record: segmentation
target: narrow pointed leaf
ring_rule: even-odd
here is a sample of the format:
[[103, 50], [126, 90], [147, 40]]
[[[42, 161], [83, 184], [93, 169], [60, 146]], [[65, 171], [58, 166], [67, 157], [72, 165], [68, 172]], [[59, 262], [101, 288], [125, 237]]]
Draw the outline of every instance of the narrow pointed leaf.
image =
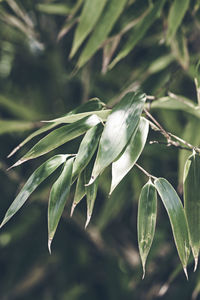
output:
[[190, 242], [192, 250], [196, 265], [195, 268], [196, 269], [199, 254], [200, 246], [200, 156], [194, 152], [187, 160], [185, 166], [183, 183], [184, 181], [184, 204], [186, 216], [188, 224], [188, 228], [189, 232]]
[[48, 240], [49, 250], [51, 253], [51, 243], [54, 236], [60, 219], [64, 209], [66, 203], [67, 197], [70, 191], [72, 172], [74, 158], [69, 158], [65, 163], [62, 171], [59, 177], [53, 185], [50, 194], [48, 210]]
[[54, 123], [46, 125], [41, 128], [37, 130], [31, 134], [13, 150], [13, 151], [7, 156], [10, 157], [15, 153], [23, 146], [35, 137], [39, 135], [48, 131], [49, 130], [54, 128], [61, 123], [62, 123], [62, 118], [67, 118], [65, 117], [70, 116], [70, 121], [72, 121], [67, 123], [72, 123], [76, 121], [75, 118], [73, 118], [71, 117], [77, 114], [80, 114], [85, 112], [96, 111], [103, 109], [105, 106], [105, 104], [97, 98], [94, 98], [76, 108], [63, 116], [63, 117], [54, 120], [58, 120], [56, 122], [52, 121], [50, 121]]
[[[96, 178], [96, 179], [92, 184], [88, 186], [86, 185], [85, 187], [87, 203], [87, 218], [85, 226], [85, 228], [87, 227], [90, 221], [92, 214], [94, 206], [94, 205], [96, 198], [98, 186], [98, 178]], [[87, 183], [89, 180], [91, 175], [92, 169], [93, 164], [91, 162], [86, 168], [84, 172], [85, 179], [85, 183]]]
[[73, 178], [77, 178], [76, 177], [86, 166], [88, 164], [97, 148], [101, 134], [103, 129], [103, 125], [101, 123], [88, 130], [83, 139], [80, 145], [76, 158], [74, 162], [73, 169]]
[[63, 163], [69, 155], [56, 155], [51, 158], [45, 162], [39, 167], [38, 167], [30, 177], [13, 202], [7, 211], [5, 216], [2, 222], [0, 227], [1, 227], [10, 220], [13, 215], [19, 210], [26, 201], [28, 198], [39, 185], [41, 183], [52, 173]]
[[183, 69], [187, 70], [189, 66], [189, 55], [187, 45], [187, 40], [185, 36], [182, 31], [183, 30], [178, 30], [174, 38], [172, 38], [171, 43], [171, 45], [172, 51], [174, 55], [183, 68]]
[[176, 192], [172, 186], [166, 179], [162, 178], [159, 178], [155, 180], [155, 185], [157, 190], [166, 209], [170, 220], [171, 225], [176, 246], [177, 250], [185, 272], [187, 277], [186, 268], [189, 256], [190, 250], [187, 223], [185, 214], [181, 201]]
[[137, 225], [139, 250], [143, 268], [143, 279], [145, 275], [145, 268], [146, 260], [150, 250], [153, 240], [155, 231], [157, 212], [157, 194], [155, 186], [152, 183], [150, 179], [149, 181], [142, 189], [139, 200], [138, 211]]
[[166, 0], [158, 0], [152, 7], [149, 12], [133, 29], [133, 31], [128, 40], [122, 49], [116, 57], [111, 63], [109, 66], [109, 69], [113, 68], [118, 62], [129, 54], [142, 38], [143, 38], [147, 31], [155, 21], [160, 15], [163, 6]]
[[127, 0], [109, 0], [106, 5], [105, 10], [102, 16], [99, 20], [89, 40], [81, 54], [81, 55], [78, 61], [78, 67], [81, 68], [94, 54], [106, 39], [120, 15], [123, 10]]
[[71, 217], [73, 214], [74, 210], [78, 203], [82, 200], [86, 193], [85, 186], [85, 180], [84, 171], [79, 174], [76, 186], [75, 194], [71, 210]]
[[175, 34], [182, 21], [184, 16], [188, 9], [189, 8], [190, 0], [186, 0], [182, 1], [178, 0], [174, 0], [171, 5], [169, 14], [168, 19], [168, 24], [167, 39], [169, 43], [171, 39]]
[[80, 17], [80, 21], [76, 30], [72, 48], [70, 55], [71, 59], [72, 58], [79, 48], [82, 43], [88, 35], [93, 29], [100, 16], [107, 1], [108, 0], [86, 0]]
[[126, 146], [129, 141], [131, 137], [137, 130], [140, 118], [146, 99], [145, 95], [139, 92], [130, 92], [124, 96], [122, 100], [115, 106], [108, 118], [103, 132], [100, 141], [97, 156], [93, 170], [91, 179], [90, 183], [92, 183], [101, 172], [120, 155]]
[[145, 118], [141, 117], [137, 131], [132, 137], [125, 150], [118, 160], [113, 162], [112, 167], [112, 180], [110, 192], [109, 194], [111, 194], [116, 187], [126, 175], [132, 168], [138, 159], [144, 147], [146, 142], [149, 129], [149, 123]]
[[97, 116], [93, 115], [92, 116], [86, 117], [74, 123], [67, 125], [65, 125], [57, 129], [56, 129], [43, 138], [35, 145], [28, 151], [28, 153], [23, 156], [14, 166], [16, 166], [24, 162], [29, 160], [40, 156], [45, 154], [71, 140], [81, 135], [92, 127], [100, 123], [100, 119]]

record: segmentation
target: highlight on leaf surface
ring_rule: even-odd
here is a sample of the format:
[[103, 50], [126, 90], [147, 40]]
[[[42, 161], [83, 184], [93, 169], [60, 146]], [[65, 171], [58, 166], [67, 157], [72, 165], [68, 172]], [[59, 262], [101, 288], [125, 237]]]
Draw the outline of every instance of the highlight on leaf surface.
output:
[[176, 246], [182, 265], [186, 276], [188, 279], [187, 270], [187, 265], [189, 257], [190, 251], [190, 246], [189, 242], [188, 229], [185, 213], [181, 201], [176, 192], [170, 183], [166, 179], [162, 178], [157, 178], [154, 183], [156, 188], [165, 207], [168, 214]]
[[191, 247], [195, 263], [194, 272], [197, 268], [200, 246], [200, 158], [199, 154], [194, 152], [187, 160], [185, 165], [183, 182], [184, 186], [184, 205], [188, 226], [190, 242]]
[[154, 236], [156, 223], [157, 211], [157, 194], [155, 186], [152, 184], [151, 180], [149, 180], [142, 189], [141, 192], [139, 200], [138, 211], [137, 225], [138, 239], [139, 250], [143, 268], [143, 279], [145, 275], [145, 268], [146, 260], [152, 244]]

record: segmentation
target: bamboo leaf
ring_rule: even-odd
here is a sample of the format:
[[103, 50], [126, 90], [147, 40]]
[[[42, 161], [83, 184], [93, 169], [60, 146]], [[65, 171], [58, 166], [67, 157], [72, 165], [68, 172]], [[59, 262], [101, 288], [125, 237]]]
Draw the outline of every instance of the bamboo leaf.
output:
[[154, 181], [157, 190], [166, 209], [170, 220], [171, 225], [176, 246], [186, 277], [187, 277], [187, 269], [186, 269], [190, 251], [187, 223], [184, 210], [181, 201], [176, 192], [169, 182], [163, 178], [159, 178]]
[[178, 0], [174, 0], [171, 5], [169, 14], [168, 19], [168, 26], [167, 37], [167, 41], [170, 42], [173, 36], [176, 34], [177, 30], [181, 23], [189, 7], [190, 1], [191, 0], [186, 0], [182, 1]]
[[143, 268], [143, 279], [145, 275], [145, 268], [146, 260], [150, 250], [153, 241], [155, 230], [156, 223], [157, 209], [157, 194], [155, 186], [152, 184], [151, 180], [149, 180], [142, 189], [139, 200], [138, 211], [137, 227], [138, 233], [138, 240], [139, 250]]
[[0, 226], [1, 227], [10, 220], [15, 213], [19, 210], [26, 201], [28, 198], [39, 185], [42, 182], [52, 173], [62, 164], [64, 163], [66, 159], [69, 155], [56, 155], [51, 158], [45, 162], [39, 167], [38, 167], [30, 177], [13, 202], [7, 211], [5, 216]]
[[80, 201], [82, 200], [86, 193], [85, 186], [85, 180], [84, 171], [83, 171], [79, 174], [76, 186], [75, 194], [71, 210], [71, 214], [70, 214], [72, 217], [75, 208]]
[[57, 228], [60, 219], [64, 209], [66, 203], [67, 197], [70, 191], [72, 172], [74, 158], [69, 158], [65, 163], [62, 171], [59, 177], [53, 185], [50, 194], [48, 210], [48, 245], [49, 251], [51, 254], [51, 244]]
[[13, 165], [13, 167], [21, 164], [31, 159], [38, 157], [47, 153], [53, 150], [67, 142], [81, 135], [89, 129], [101, 122], [100, 121], [100, 119], [95, 115], [91, 115], [93, 116], [86, 117], [78, 121], [68, 125], [65, 125], [57, 129], [56, 129], [43, 138], [36, 144], [18, 161]]
[[117, 161], [114, 161], [112, 165], [112, 180], [110, 192], [109, 194], [111, 194], [116, 187], [126, 175], [132, 168], [138, 159], [145, 145], [149, 129], [149, 123], [145, 118], [141, 117], [137, 131], [131, 138], [131, 139], [124, 152]]
[[139, 92], [130, 92], [124, 96], [122, 100], [115, 106], [108, 118], [103, 132], [100, 141], [97, 156], [92, 173], [92, 176], [89, 184], [91, 184], [106, 167], [115, 160], [116, 160], [125, 148], [131, 137], [137, 130], [140, 118], [146, 99], [145, 95]]
[[133, 29], [133, 31], [128, 40], [122, 49], [116, 57], [111, 63], [109, 66], [109, 69], [113, 68], [118, 62], [129, 54], [142, 38], [143, 38], [147, 31], [157, 18], [161, 17], [160, 16], [161, 11], [166, 0], [158, 0], [152, 7], [149, 12]]
[[195, 262], [195, 266], [194, 271], [197, 267], [200, 247], [200, 234], [199, 236], [200, 230], [200, 189], [200, 158], [199, 154], [193, 153], [187, 160], [185, 166], [183, 183], [184, 181], [184, 204], [185, 210], [188, 226], [190, 241], [191, 246]]
[[42, 12], [47, 14], [64, 15], [64, 16], [70, 13], [72, 9], [68, 6], [68, 5], [60, 3], [50, 4], [43, 4], [41, 3], [36, 5], [37, 10], [41, 11]]
[[123, 10], [127, 0], [120, 0], [122, 1], [114, 0], [109, 0], [102, 16], [99, 20], [89, 40], [81, 54], [81, 55], [78, 61], [78, 68], [80, 68], [91, 58], [101, 45], [107, 37], [112, 29], [115, 23]]
[[183, 68], [185, 70], [187, 70], [189, 66], [189, 55], [187, 45], [187, 40], [182, 31], [180, 29], [176, 34], [174, 38], [172, 38], [171, 43], [171, 45], [172, 51], [174, 55], [180, 64]]
[[36, 125], [32, 122], [15, 120], [0, 120], [0, 135], [8, 133], [17, 132], [23, 132], [34, 128], [35, 126]]
[[83, 139], [80, 145], [76, 158], [74, 162], [73, 169], [73, 178], [77, 178], [76, 177], [86, 166], [88, 164], [97, 148], [101, 134], [103, 129], [103, 125], [101, 123], [88, 130]]
[[[8, 156], [9, 157], [10, 157], [15, 153], [23, 146], [35, 137], [50, 130], [54, 128], [60, 124], [63, 123], [62, 118], [68, 118], [68, 122], [63, 122], [66, 123], [72, 123], [76, 121], [77, 121], [76, 116], [76, 114], [80, 114], [86, 112], [95, 112], [104, 108], [105, 106], [105, 104], [97, 98], [94, 98], [79, 106], [73, 110], [64, 115], [63, 117], [55, 119], [55, 123], [53, 120], [48, 122], [52, 122], [52, 124], [45, 125], [45, 126], [37, 130], [31, 134], [12, 151]], [[87, 115], [82, 115], [82, 117], [85, 117]], [[79, 116], [78, 120], [81, 119]]]
[[72, 48], [70, 55], [71, 59], [73, 57], [79, 48], [82, 43], [88, 35], [93, 29], [95, 25], [102, 13], [104, 7], [107, 1], [108, 0], [86, 0], [80, 17], [80, 21], [76, 30]]

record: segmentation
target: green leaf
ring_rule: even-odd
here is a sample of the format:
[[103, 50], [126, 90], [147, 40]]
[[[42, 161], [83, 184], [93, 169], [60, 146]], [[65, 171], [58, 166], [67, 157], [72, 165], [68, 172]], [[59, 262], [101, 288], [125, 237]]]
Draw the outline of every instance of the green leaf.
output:
[[102, 16], [99, 20], [90, 38], [81, 54], [81, 55], [78, 61], [78, 68], [81, 68], [94, 54], [106, 39], [120, 15], [123, 10], [127, 0], [109, 0]]
[[17, 120], [0, 120], [0, 135], [15, 132], [23, 132], [34, 128], [35, 126], [36, 125], [32, 122], [23, 121]]
[[[87, 218], [85, 226], [85, 228], [87, 227], [90, 221], [92, 214], [96, 197], [97, 193], [98, 185], [98, 178], [96, 178], [94, 182], [90, 185], [85, 185], [86, 197], [87, 201]], [[86, 168], [84, 171], [85, 184], [89, 181], [91, 175], [93, 164], [92, 160], [91, 162]]]
[[83, 171], [79, 174], [76, 186], [75, 194], [71, 210], [71, 214], [70, 214], [72, 217], [75, 208], [80, 201], [82, 200], [86, 193], [85, 186], [85, 180], [84, 171]]
[[124, 96], [122, 100], [115, 106], [108, 118], [103, 132], [100, 141], [97, 156], [94, 167], [92, 172], [92, 176], [89, 184], [91, 184], [106, 167], [115, 160], [116, 160], [125, 148], [131, 137], [137, 130], [141, 114], [145, 103], [146, 97], [145, 95], [139, 92], [130, 92]]
[[45, 154], [53, 150], [67, 142], [81, 135], [89, 129], [101, 122], [100, 121], [100, 119], [95, 115], [91, 115], [93, 116], [86, 117], [78, 121], [68, 125], [65, 125], [57, 129], [56, 129], [43, 138], [29, 150], [27, 154], [26, 154], [18, 161], [13, 165], [13, 167], [21, 164], [28, 160], [33, 159], [40, 156]]
[[181, 201], [176, 192], [170, 183], [166, 179], [162, 178], [159, 178], [154, 181], [157, 190], [166, 209], [170, 220], [171, 225], [176, 246], [184, 271], [187, 278], [187, 269], [186, 269], [190, 251], [187, 223], [185, 213]]
[[70, 55], [71, 59], [72, 58], [79, 48], [82, 43], [88, 35], [93, 29], [100, 16], [107, 1], [108, 0], [86, 0], [80, 17], [80, 21], [76, 30], [75, 35], [73, 42], [72, 49]]
[[168, 19], [168, 26], [167, 37], [167, 41], [170, 42], [173, 36], [176, 34], [177, 30], [181, 23], [184, 17], [184, 16], [188, 9], [189, 8], [190, 0], [184, 0], [182, 1], [178, 0], [174, 0], [170, 8]]
[[178, 30], [174, 38], [173, 37], [170, 44], [171, 44], [172, 51], [175, 57], [183, 68], [184, 70], [188, 70], [189, 66], [189, 55], [187, 45], [187, 40], [182, 31], [183, 30]]
[[45, 162], [39, 167], [38, 167], [30, 177], [13, 202], [7, 211], [5, 216], [2, 222], [0, 227], [1, 227], [10, 220], [13, 215], [19, 210], [26, 201], [28, 198], [32, 193], [39, 185], [42, 182], [52, 173], [62, 164], [64, 163], [66, 159], [69, 155], [56, 155], [51, 158]]
[[[92, 113], [102, 109], [105, 107], [105, 104], [97, 98], [94, 98], [79, 106], [73, 110], [69, 112], [62, 117], [54, 120], [57, 120], [55, 121], [48, 121], [54, 123], [46, 125], [45, 126], [37, 130], [31, 134], [12, 151], [8, 156], [9, 157], [10, 157], [15, 153], [23, 146], [35, 137], [39, 135], [48, 131], [49, 130], [54, 128], [60, 124], [65, 122], [62, 122], [62, 118], [64, 118], [66, 120], [65, 118], [68, 118], [68, 122], [65, 123], [72, 123], [76, 121], [77, 121], [76, 114], [80, 114], [85, 112], [89, 112], [92, 111]], [[80, 115], [78, 119], [82, 119], [80, 117]], [[85, 117], [85, 115], [83, 116], [82, 114], [82, 117]], [[69, 115], [69, 119], [68, 117]]]
[[133, 29], [133, 31], [125, 45], [116, 57], [111, 63], [109, 67], [109, 69], [113, 68], [118, 62], [129, 54], [138, 43], [145, 35], [147, 31], [157, 18], [161, 17], [160, 16], [161, 11], [166, 0], [158, 0], [152, 7], [149, 12]]
[[183, 178], [184, 186], [184, 204], [186, 216], [188, 224], [188, 227], [191, 247], [195, 261], [195, 271], [197, 267], [200, 247], [200, 158], [199, 154], [193, 153], [186, 162], [184, 172], [184, 180]]
[[53, 4], [53, 3], [51, 4], [37, 4], [36, 6], [37, 10], [38, 10], [42, 12], [47, 14], [64, 15], [64, 16], [70, 13], [72, 9], [67, 5], [66, 4], [58, 3]]
[[139, 200], [138, 211], [137, 227], [138, 235], [138, 240], [139, 250], [143, 268], [143, 279], [145, 275], [145, 268], [146, 260], [150, 250], [153, 240], [155, 231], [157, 212], [157, 194], [155, 186], [152, 184], [151, 180], [148, 181], [142, 189]]
[[109, 194], [111, 194], [116, 187], [126, 175], [132, 168], [138, 159], [145, 145], [149, 129], [149, 123], [145, 118], [141, 117], [137, 131], [131, 138], [131, 139], [122, 155], [120, 157], [117, 161], [113, 162], [112, 167], [112, 180], [110, 192]]
[[51, 244], [57, 228], [60, 219], [64, 209], [66, 203], [67, 197], [70, 191], [73, 164], [74, 158], [69, 158], [65, 163], [62, 171], [59, 177], [53, 185], [50, 194], [48, 210], [48, 245], [49, 251], [51, 254]]
[[86, 166], [88, 164], [97, 148], [101, 134], [103, 129], [103, 125], [101, 123], [88, 130], [83, 139], [80, 145], [76, 158], [74, 162], [73, 169], [73, 178], [77, 178], [76, 177]]

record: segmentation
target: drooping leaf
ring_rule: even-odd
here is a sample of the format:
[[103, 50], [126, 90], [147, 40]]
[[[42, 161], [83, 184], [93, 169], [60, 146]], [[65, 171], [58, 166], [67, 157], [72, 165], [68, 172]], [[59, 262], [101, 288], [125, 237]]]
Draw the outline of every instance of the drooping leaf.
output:
[[2, 222], [0, 227], [1, 227], [10, 220], [13, 215], [19, 210], [26, 201], [28, 198], [39, 185], [42, 182], [52, 173], [62, 164], [63, 164], [69, 155], [56, 155], [51, 158], [45, 162], [39, 167], [38, 167], [30, 177], [17, 196], [7, 211], [5, 216]]
[[76, 177], [86, 166], [88, 164], [97, 148], [101, 134], [103, 129], [103, 125], [101, 123], [99, 124], [98, 124], [92, 128], [88, 130], [88, 131], [85, 135], [81, 143], [73, 165], [73, 178], [77, 178]]
[[143, 38], [147, 31], [150, 27], [160, 15], [163, 6], [166, 0], [158, 0], [152, 7], [149, 12], [133, 29], [133, 31], [128, 40], [122, 49], [116, 57], [111, 63], [109, 67], [109, 69], [113, 68], [118, 62], [129, 54], [142, 38]]
[[167, 37], [167, 41], [170, 42], [173, 36], [176, 34], [177, 30], [181, 23], [189, 7], [190, 1], [191, 0], [186, 0], [182, 1], [178, 0], [174, 0], [171, 5], [168, 18], [168, 26]]
[[29, 160], [40, 156], [45, 154], [71, 140], [81, 135], [89, 129], [101, 122], [100, 121], [100, 119], [95, 115], [91, 115], [93, 116], [86, 117], [78, 121], [68, 125], [65, 125], [57, 129], [56, 129], [43, 138], [26, 153], [20, 160], [15, 163], [13, 167], [21, 164]]
[[[46, 125], [41, 128], [37, 130], [31, 134], [13, 150], [8, 156], [9, 157], [10, 157], [15, 153], [23, 146], [35, 137], [50, 130], [54, 128], [58, 125], [65, 122], [62, 122], [62, 118], [66, 119], [64, 120], [66, 121], [67, 116], [71, 116], [68, 118], [68, 122], [65, 123], [72, 123], [76, 121], [77, 121], [76, 116], [76, 114], [81, 114], [81, 113], [102, 110], [105, 106], [105, 104], [97, 98], [94, 98], [79, 106], [73, 110], [66, 114], [62, 117], [54, 120], [56, 120], [55, 122], [51, 121], [49, 122], [53, 122], [53, 123]], [[85, 115], [83, 116], [82, 114], [82, 117], [85, 117]], [[80, 117], [79, 115], [79, 119], [81, 119]], [[0, 99], [1, 101], [1, 97]]]
[[152, 184], [151, 180], [149, 180], [142, 189], [139, 200], [138, 211], [137, 225], [139, 250], [143, 268], [143, 279], [145, 275], [145, 270], [146, 260], [150, 250], [153, 241], [155, 230], [156, 223], [157, 209], [157, 194], [155, 186]]
[[74, 198], [71, 210], [71, 214], [70, 214], [72, 217], [75, 208], [80, 201], [82, 200], [86, 193], [85, 186], [85, 180], [84, 171], [83, 171], [79, 174], [77, 182], [76, 187]]
[[141, 117], [137, 131], [132, 137], [125, 150], [118, 160], [113, 162], [112, 167], [112, 180], [110, 192], [109, 194], [111, 194], [116, 187], [126, 175], [132, 168], [139, 157], [145, 145], [149, 129], [149, 123], [145, 118]]
[[106, 5], [105, 10], [102, 16], [99, 20], [90, 38], [82, 52], [77, 64], [80, 69], [92, 56], [98, 49], [107, 37], [112, 29], [115, 23], [123, 10], [127, 0], [120, 0], [122, 1], [114, 0], [109, 0]]
[[183, 183], [184, 181], [184, 206], [187, 220], [191, 247], [195, 261], [195, 271], [197, 267], [200, 247], [200, 190], [200, 158], [199, 154], [193, 153], [187, 160], [185, 166]]
[[117, 159], [124, 149], [129, 141], [131, 137], [137, 130], [141, 114], [145, 103], [146, 97], [145, 95], [139, 92], [130, 92], [124, 96], [122, 100], [115, 106], [108, 118], [103, 132], [100, 140], [99, 147], [96, 160], [94, 166], [90, 183], [91, 184], [106, 167], [115, 160]]
[[65, 163], [62, 171], [59, 177], [53, 185], [50, 193], [48, 211], [48, 245], [49, 251], [51, 254], [51, 244], [57, 228], [60, 219], [64, 209], [66, 203], [67, 197], [70, 191], [73, 164], [74, 158], [69, 158]]
[[162, 178], [157, 178], [154, 183], [163, 203], [167, 211], [170, 221], [175, 242], [178, 253], [185, 273], [187, 278], [187, 269], [186, 269], [188, 261], [190, 250], [188, 231], [187, 223], [185, 213], [181, 201], [176, 192], [170, 183], [166, 179]]
[[80, 21], [76, 30], [75, 35], [73, 42], [72, 49], [70, 55], [71, 59], [72, 58], [79, 48], [82, 43], [88, 35], [93, 29], [100, 16], [107, 1], [108, 0], [86, 0], [84, 4], [80, 18]]

